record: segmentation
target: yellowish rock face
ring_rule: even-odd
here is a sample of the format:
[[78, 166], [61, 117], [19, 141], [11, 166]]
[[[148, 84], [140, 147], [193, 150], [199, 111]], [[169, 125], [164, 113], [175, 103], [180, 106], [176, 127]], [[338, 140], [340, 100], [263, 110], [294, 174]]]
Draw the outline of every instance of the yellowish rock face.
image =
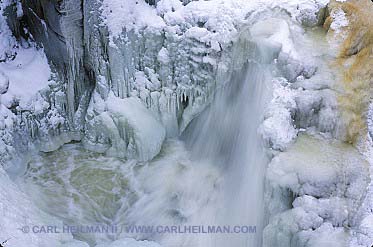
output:
[[[338, 2], [334, 0], [329, 4], [329, 12], [331, 13], [325, 22], [324, 27], [328, 29], [328, 36], [330, 41], [338, 44], [339, 53], [336, 58], [336, 67], [341, 71], [341, 94], [339, 97], [339, 103], [341, 107], [341, 112], [342, 128], [341, 135], [343, 140], [352, 143], [356, 143], [360, 138], [366, 134], [366, 121], [365, 117], [372, 93], [373, 77], [373, 3], [369, 0], [351, 0], [344, 2]], [[333, 29], [333, 24], [341, 24], [341, 18], [345, 18], [348, 23], [346, 26], [341, 25], [339, 30]]]

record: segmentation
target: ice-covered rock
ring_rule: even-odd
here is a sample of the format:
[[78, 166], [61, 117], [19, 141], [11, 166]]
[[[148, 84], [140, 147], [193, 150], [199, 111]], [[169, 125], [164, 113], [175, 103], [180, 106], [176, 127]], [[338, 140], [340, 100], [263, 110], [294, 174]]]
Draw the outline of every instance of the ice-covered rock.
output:
[[[86, 128], [83, 142], [86, 148], [98, 152], [103, 152], [109, 155], [119, 157], [123, 157], [145, 161], [150, 160], [159, 153], [166, 134], [165, 129], [161, 123], [151, 111], [147, 109], [140, 99], [133, 97], [122, 99], [111, 94], [106, 101], [99, 104], [92, 104], [96, 108], [88, 109]], [[97, 95], [92, 98], [93, 102], [97, 97], [100, 101], [101, 97]]]
[[[301, 231], [308, 231], [318, 229], [322, 222], [328, 222], [334, 227], [356, 227], [358, 223], [358, 213], [363, 201], [367, 186], [370, 181], [368, 173], [369, 164], [357, 150], [350, 145], [341, 143], [335, 140], [327, 140], [321, 137], [314, 137], [302, 134], [293, 145], [287, 151], [276, 156], [269, 165], [267, 173], [267, 189], [266, 194], [270, 223], [265, 229], [264, 238], [264, 246], [272, 246], [276, 242], [283, 242], [289, 244], [286, 246], [310, 246], [308, 245], [299, 245], [294, 242], [295, 236], [299, 237], [298, 241], [304, 241]], [[308, 224], [314, 223], [317, 225], [299, 226], [302, 217], [312, 217]], [[294, 216], [295, 225], [287, 220]], [[340, 244], [345, 246], [346, 242]], [[318, 241], [316, 238], [311, 241]], [[327, 240], [319, 240], [322, 242]]]
[[[22, 110], [28, 110], [32, 107], [40, 107], [35, 105], [39, 102], [32, 102], [32, 98], [41, 90], [47, 88], [51, 74], [50, 68], [48, 62], [42, 50], [37, 50], [34, 46], [27, 49], [18, 49], [17, 55], [13, 60], [6, 63], [0, 63], [0, 70], [1, 72], [7, 80], [7, 92], [1, 96], [1, 103], [10, 108], [18, 105]], [[30, 105], [34, 104], [34, 106]]]
[[350, 236], [346, 229], [342, 227], [334, 227], [329, 223], [323, 223], [320, 227], [315, 230], [311, 230], [303, 231], [296, 235], [295, 246], [314, 247], [325, 247], [329, 246], [344, 247], [348, 241]]
[[[340, 71], [339, 84], [342, 93], [339, 99], [341, 113], [340, 126], [343, 139], [356, 145], [369, 161], [372, 167], [372, 148], [371, 130], [371, 88], [373, 60], [371, 58], [373, 54], [373, 32], [373, 28], [370, 16], [373, 10], [373, 6], [371, 1], [361, 1], [351, 0], [349, 1], [331, 1], [328, 7], [330, 14], [324, 25], [328, 30], [327, 38], [330, 45], [335, 51], [334, 56], [338, 62], [335, 68]], [[360, 225], [353, 228], [353, 233], [348, 246], [369, 246], [373, 243], [372, 224], [369, 228], [370, 217], [371, 218], [373, 205], [372, 194], [372, 183], [371, 181], [362, 207], [358, 214], [360, 218]], [[372, 168], [370, 170], [370, 176], [372, 179]]]
[[298, 131], [295, 126], [294, 121], [293, 113], [296, 108], [296, 104], [295, 99], [296, 91], [289, 89], [288, 83], [285, 79], [273, 80], [274, 91], [273, 89], [273, 98], [270, 104], [264, 117], [264, 120], [259, 129], [266, 146], [272, 148], [276, 150], [285, 150], [290, 143], [296, 138]]

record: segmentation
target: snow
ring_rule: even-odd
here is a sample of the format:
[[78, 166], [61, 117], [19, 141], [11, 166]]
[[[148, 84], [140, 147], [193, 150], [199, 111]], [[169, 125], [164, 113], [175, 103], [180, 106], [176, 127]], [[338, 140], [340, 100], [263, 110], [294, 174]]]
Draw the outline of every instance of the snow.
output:
[[141, 0], [104, 0], [102, 5], [103, 13], [105, 17], [105, 21], [109, 28], [111, 36], [117, 36], [121, 34], [124, 27], [127, 31], [131, 31], [133, 29], [136, 31], [140, 29], [145, 27], [150, 26], [155, 29], [156, 28], [160, 30], [165, 27], [165, 23], [161, 17], [157, 15], [157, 12], [155, 8], [148, 5], [145, 1]]
[[9, 79], [4, 73], [0, 73], [0, 94], [4, 94], [8, 91], [9, 85]]
[[[7, 24], [6, 18], [3, 14], [3, 12], [8, 5], [12, 3], [8, 1], [2, 1], [0, 4], [0, 95], [0, 103], [8, 107], [12, 106], [14, 101], [18, 101], [20, 106], [26, 108], [31, 103], [30, 101], [37, 93], [39, 91], [47, 86], [50, 78], [50, 68], [46, 56], [42, 50], [38, 50], [33, 46], [29, 46], [25, 44], [18, 44]], [[19, 4], [17, 1], [17, 16], [22, 15]]]
[[259, 13], [267, 8], [273, 9], [278, 8], [287, 10], [293, 18], [302, 20], [306, 14], [314, 26], [317, 22], [317, 14], [321, 8], [325, 7], [329, 0], [319, 0], [315, 1], [301, 0], [292, 1], [288, 0], [275, 1], [255, 0], [251, 1], [239, 0], [192, 1], [184, 6], [177, 0], [161, 0], [154, 6], [150, 6], [143, 0], [128, 0], [124, 1], [118, 0], [104, 0], [102, 8], [103, 9], [102, 16], [110, 31], [111, 37], [116, 37], [120, 35], [123, 30], [129, 31], [132, 29], [139, 30], [143, 28], [151, 28], [157, 30], [166, 29], [171, 26], [177, 26], [190, 28], [199, 22], [210, 31], [215, 30], [210, 35], [220, 42], [227, 42], [233, 38], [237, 33], [237, 26], [244, 23], [248, 13], [254, 10]]
[[341, 247], [345, 247], [348, 240], [350, 236], [346, 231], [344, 227], [334, 227], [329, 223], [324, 223], [318, 228], [314, 231], [309, 230], [300, 233], [298, 237], [302, 240], [301, 243], [303, 244], [298, 246], [311, 247], [325, 247], [332, 246]]
[[289, 56], [293, 57], [294, 59], [298, 58], [295, 50], [293, 42], [290, 36], [291, 35], [289, 26], [287, 22], [282, 19], [271, 18], [261, 21], [259, 21], [253, 25], [250, 29], [251, 35], [256, 39], [272, 44], [273, 46], [280, 45], [281, 47], [281, 51]]
[[291, 90], [287, 84], [283, 85], [282, 86], [281, 82], [286, 82], [286, 80], [274, 80], [273, 83], [274, 90], [273, 91], [273, 98], [266, 111], [265, 118], [259, 129], [263, 139], [267, 146], [272, 148], [276, 150], [285, 150], [288, 145], [296, 138], [298, 131], [295, 127], [293, 121], [291, 114], [292, 109], [296, 109], [296, 104], [295, 99], [296, 91]]
[[[308, 77], [314, 72], [313, 67], [297, 60], [298, 56], [293, 46], [291, 25], [295, 23], [299, 24], [306, 21], [311, 26], [315, 26], [319, 20], [317, 13], [325, 6], [327, 1], [309, 1], [305, 0], [293, 1], [270, 1], [258, 0], [252, 1], [234, 0], [191, 1], [186, 4], [176, 0], [166, 0], [156, 1], [155, 5], [149, 5], [143, 0], [105, 0], [101, 3], [86, 2], [86, 34], [85, 41], [92, 54], [104, 54], [100, 60], [96, 55], [88, 58], [95, 72], [97, 82], [95, 92], [103, 99], [92, 101], [90, 108], [101, 108], [110, 93], [120, 98], [138, 97], [162, 124], [166, 130], [167, 137], [177, 137], [196, 116], [206, 108], [216, 91], [227, 83], [231, 74], [242, 66], [250, 55], [246, 50], [245, 43], [239, 41], [247, 27], [254, 24], [253, 35], [267, 44], [272, 56], [266, 58], [270, 64], [280, 50], [283, 58], [280, 62], [289, 76], [289, 82], [302, 75]], [[280, 116], [282, 123], [287, 124], [289, 132], [288, 136], [275, 131], [282, 143], [278, 145], [282, 148], [293, 139], [296, 132], [292, 126], [289, 109], [284, 109], [285, 117]], [[275, 121], [267, 120], [266, 135], [270, 137]], [[269, 18], [269, 14], [274, 9], [287, 10], [275, 18]], [[96, 150], [109, 145], [103, 138], [99, 139]], [[268, 17], [265, 21], [255, 24], [260, 16]], [[303, 12], [307, 12], [307, 20], [302, 20]], [[108, 37], [102, 41], [102, 34], [108, 32]], [[260, 30], [266, 25], [266, 34]], [[93, 147], [95, 139], [90, 138]], [[93, 113], [90, 117], [95, 118]]]
[[169, 54], [167, 49], [163, 47], [159, 52], [158, 55], [158, 61], [164, 64], [168, 64], [170, 61]]
[[3, 74], [9, 80], [9, 87], [6, 93], [1, 96], [1, 103], [9, 107], [16, 101], [23, 109], [27, 109], [30, 102], [37, 93], [48, 86], [51, 72], [46, 56], [42, 50], [37, 50], [33, 47], [26, 49], [21, 48], [17, 50], [17, 55], [14, 60], [4, 63], [0, 63], [0, 74]]
[[341, 197], [337, 197], [325, 198], [317, 199], [311, 196], [305, 195], [295, 199], [293, 203], [293, 207], [296, 208], [301, 207], [307, 212], [314, 212], [320, 217], [330, 222], [334, 226], [342, 226], [348, 223], [349, 214], [349, 210], [348, 199]]
[[333, 19], [333, 21], [330, 27], [332, 27], [330, 28], [336, 32], [337, 34], [341, 32], [341, 29], [348, 26], [349, 22], [344, 11], [342, 9], [338, 8], [334, 10], [333, 10], [331, 14], [331, 16]]

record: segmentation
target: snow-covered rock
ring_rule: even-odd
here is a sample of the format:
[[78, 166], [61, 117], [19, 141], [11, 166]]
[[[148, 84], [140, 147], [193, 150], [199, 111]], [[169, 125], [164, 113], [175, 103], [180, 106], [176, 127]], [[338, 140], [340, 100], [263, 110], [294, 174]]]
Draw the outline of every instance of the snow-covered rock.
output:
[[[328, 140], [320, 136], [310, 136], [302, 134], [292, 146], [285, 152], [281, 153], [273, 159], [268, 168], [266, 197], [270, 221], [264, 232], [264, 246], [272, 246], [276, 242], [281, 242], [286, 246], [316, 246], [314, 245], [305, 245], [304, 235], [303, 231], [309, 231], [321, 228], [322, 222], [327, 222], [333, 227], [356, 227], [358, 223], [358, 213], [363, 201], [370, 179], [368, 173], [369, 165], [365, 158], [353, 147], [335, 140]], [[351, 233], [346, 232], [345, 242], [340, 241], [341, 246], [345, 246]], [[306, 225], [299, 225], [305, 217], [311, 217]], [[303, 245], [296, 244], [295, 240], [304, 241]], [[319, 241], [327, 243], [329, 241], [312, 239], [315, 243]], [[294, 222], [287, 220], [294, 217]]]

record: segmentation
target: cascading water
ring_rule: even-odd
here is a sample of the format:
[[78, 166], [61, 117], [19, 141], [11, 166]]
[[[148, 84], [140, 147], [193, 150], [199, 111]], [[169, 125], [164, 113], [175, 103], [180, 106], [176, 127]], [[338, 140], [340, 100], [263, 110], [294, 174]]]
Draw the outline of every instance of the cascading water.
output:
[[[206, 160], [222, 170], [223, 176], [217, 198], [218, 205], [211, 209], [210, 219], [204, 219], [211, 224], [237, 226], [256, 226], [257, 234], [242, 234], [235, 236], [212, 236], [208, 243], [203, 243], [198, 246], [261, 246], [261, 230], [263, 226], [263, 180], [266, 166], [268, 160], [258, 131], [266, 105], [271, 96], [271, 80], [270, 65], [260, 63], [265, 61], [266, 54], [262, 54], [263, 50], [252, 53], [260, 56], [251, 58], [241, 71], [236, 71], [227, 85], [222, 91], [218, 93], [212, 105], [203, 116], [196, 120], [184, 136], [191, 150], [193, 160]], [[259, 48], [254, 45], [253, 49]], [[199, 214], [197, 218], [201, 219]]]
[[[27, 171], [21, 184], [24, 189], [34, 196], [37, 205], [49, 213], [63, 219], [66, 224], [125, 224], [148, 225], [249, 226], [256, 226], [256, 233], [224, 234], [188, 234], [184, 235], [128, 234], [123, 235], [143, 239], [152, 239], [160, 242], [165, 246], [192, 246], [215, 247], [238, 246], [256, 247], [261, 245], [263, 222], [263, 182], [267, 159], [258, 131], [266, 104], [272, 96], [271, 83], [272, 62], [274, 51], [258, 44], [250, 38], [249, 32], [244, 32], [237, 47], [236, 56], [246, 57], [243, 66], [238, 65], [229, 82], [217, 92], [212, 103], [185, 131], [180, 140], [169, 140], [164, 146], [161, 152], [152, 162], [146, 163], [110, 158], [84, 151], [79, 144], [70, 144], [58, 151], [45, 154], [29, 163]], [[75, 234], [76, 238], [86, 241], [92, 245], [124, 236], [114, 235], [101, 236], [86, 234]]]

